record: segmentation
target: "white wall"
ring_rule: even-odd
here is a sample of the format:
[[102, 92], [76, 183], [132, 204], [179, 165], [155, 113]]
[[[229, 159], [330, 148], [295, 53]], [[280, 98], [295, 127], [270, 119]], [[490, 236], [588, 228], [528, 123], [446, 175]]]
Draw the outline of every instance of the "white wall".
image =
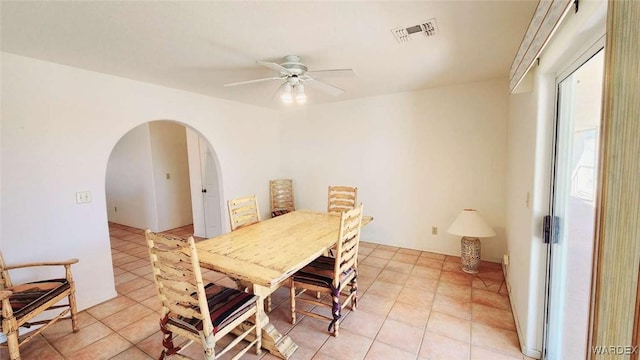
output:
[[106, 196], [108, 219], [113, 222], [142, 229], [149, 228], [153, 231], [163, 231], [191, 224], [193, 223], [189, 177], [189, 163], [187, 157], [186, 126], [168, 121], [154, 121], [136, 127], [123, 136], [114, 148], [108, 162], [106, 178]]
[[[8, 262], [16, 262], [77, 257], [81, 262], [74, 267], [79, 308], [83, 309], [115, 296], [109, 242], [105, 193], [105, 177], [109, 155], [120, 138], [134, 127], [152, 120], [165, 119], [179, 121], [196, 129], [212, 145], [218, 156], [222, 178], [220, 185], [225, 199], [254, 193], [261, 199], [268, 199], [268, 180], [278, 175], [279, 161], [271, 150], [280, 148], [276, 113], [270, 110], [219, 100], [204, 96], [14, 55], [2, 52], [1, 64], [2, 120], [1, 161], [2, 187], [2, 250]], [[76, 191], [92, 191], [92, 203], [79, 205], [74, 201]], [[261, 201], [261, 213], [268, 214], [268, 201]], [[27, 273], [15, 280], [32, 278], [34, 273]]]
[[[509, 128], [507, 188], [507, 228], [508, 252], [511, 258], [511, 265], [506, 267], [508, 288], [522, 350], [526, 355], [539, 358], [542, 350], [546, 277], [547, 246], [542, 243], [542, 218], [549, 213], [550, 179], [552, 166], [553, 132], [555, 108], [555, 77], [567, 68], [596, 41], [604, 35], [605, 28], [606, 2], [594, 0], [580, 1], [579, 13], [570, 12], [541, 56], [540, 66], [531, 70], [533, 89], [528, 92], [511, 95], [509, 101]], [[527, 192], [530, 192], [530, 203], [526, 203]]]
[[[353, 185], [359, 188], [359, 200], [364, 203], [366, 214], [374, 216], [374, 221], [363, 230], [363, 240], [460, 256], [460, 237], [446, 234], [447, 228], [463, 208], [476, 208], [496, 230], [498, 236], [482, 241], [482, 258], [499, 262], [506, 249], [504, 230], [505, 222], [505, 185], [508, 107], [508, 89], [506, 80], [494, 80], [469, 84], [293, 109], [284, 113], [281, 125], [283, 174], [294, 179], [297, 208], [326, 209], [327, 186], [332, 185]], [[431, 235], [432, 226], [438, 227], [438, 235]]]
[[191, 195], [189, 177], [189, 163], [187, 155], [187, 144], [185, 127], [180, 124], [164, 121], [154, 121], [149, 124], [150, 140], [155, 194], [158, 222], [158, 226], [154, 231], [163, 231], [192, 224], [193, 220], [191, 202]]
[[127, 132], [116, 144], [109, 158], [106, 175], [106, 198], [108, 219], [116, 223], [143, 229], [158, 229], [158, 222], [156, 200], [154, 188], [153, 167], [151, 154], [149, 124], [145, 123]]
[[533, 92], [512, 95], [510, 101], [507, 203], [507, 225], [508, 253], [510, 257], [510, 265], [506, 267], [506, 279], [510, 295], [511, 303], [523, 353], [539, 358], [542, 347], [542, 336], [545, 277], [546, 246], [542, 242], [542, 217], [548, 214], [551, 157], [553, 112], [553, 91], [549, 92], [549, 86], [553, 89], [554, 80], [536, 75]]

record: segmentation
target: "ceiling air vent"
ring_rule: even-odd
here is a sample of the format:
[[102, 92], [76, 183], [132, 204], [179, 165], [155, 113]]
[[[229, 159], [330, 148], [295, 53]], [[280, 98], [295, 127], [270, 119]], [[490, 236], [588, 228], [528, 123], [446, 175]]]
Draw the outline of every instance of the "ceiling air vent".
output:
[[405, 28], [396, 28], [391, 30], [397, 41], [400, 43], [408, 42], [411, 35], [422, 33], [426, 38], [437, 34], [437, 26], [435, 18], [428, 20], [424, 23], [409, 27]]

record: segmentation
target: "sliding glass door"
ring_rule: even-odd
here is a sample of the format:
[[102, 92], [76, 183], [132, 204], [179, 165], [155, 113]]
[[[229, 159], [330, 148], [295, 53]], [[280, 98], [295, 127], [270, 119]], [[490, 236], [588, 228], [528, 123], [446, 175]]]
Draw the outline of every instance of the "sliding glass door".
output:
[[552, 207], [547, 228], [550, 235], [550, 245], [546, 333], [544, 354], [546, 359], [582, 359], [586, 358], [594, 242], [595, 236], [596, 197], [598, 165], [598, 150], [600, 138], [600, 128], [604, 51], [599, 51], [558, 83], [555, 161], [552, 196]]

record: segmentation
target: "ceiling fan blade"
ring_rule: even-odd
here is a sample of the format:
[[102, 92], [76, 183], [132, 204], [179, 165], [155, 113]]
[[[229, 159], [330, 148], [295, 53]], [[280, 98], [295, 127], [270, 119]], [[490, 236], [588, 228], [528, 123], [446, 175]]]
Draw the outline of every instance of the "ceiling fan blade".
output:
[[257, 61], [257, 63], [261, 65], [271, 69], [287, 75], [291, 75], [293, 74], [289, 70], [282, 66], [276, 63], [268, 62]]
[[352, 69], [330, 69], [326, 70], [320, 70], [308, 71], [307, 74], [317, 77], [358, 77], [358, 74]]
[[247, 84], [260, 82], [272, 80], [279, 80], [283, 78], [279, 77], [271, 77], [269, 78], [265, 78], [252, 80], [236, 82], [232, 83], [224, 84], [225, 87], [232, 86], [242, 85]]
[[281, 97], [279, 96], [282, 92], [282, 88], [285, 86], [286, 82], [284, 82], [278, 86], [272, 95], [271, 98], [272, 101], [278, 97]]
[[312, 78], [308, 78], [304, 81], [304, 85], [307, 85], [315, 89], [326, 93], [330, 95], [337, 96], [345, 92], [344, 91], [344, 90]]

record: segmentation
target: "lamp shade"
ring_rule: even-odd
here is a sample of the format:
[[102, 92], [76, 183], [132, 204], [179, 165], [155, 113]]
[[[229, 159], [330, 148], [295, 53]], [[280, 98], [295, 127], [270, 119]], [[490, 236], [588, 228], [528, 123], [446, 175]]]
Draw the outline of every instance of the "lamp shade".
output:
[[447, 232], [454, 235], [479, 238], [484, 237], [492, 237], [496, 235], [495, 231], [481, 217], [475, 209], [464, 209], [457, 217], [448, 229]]

